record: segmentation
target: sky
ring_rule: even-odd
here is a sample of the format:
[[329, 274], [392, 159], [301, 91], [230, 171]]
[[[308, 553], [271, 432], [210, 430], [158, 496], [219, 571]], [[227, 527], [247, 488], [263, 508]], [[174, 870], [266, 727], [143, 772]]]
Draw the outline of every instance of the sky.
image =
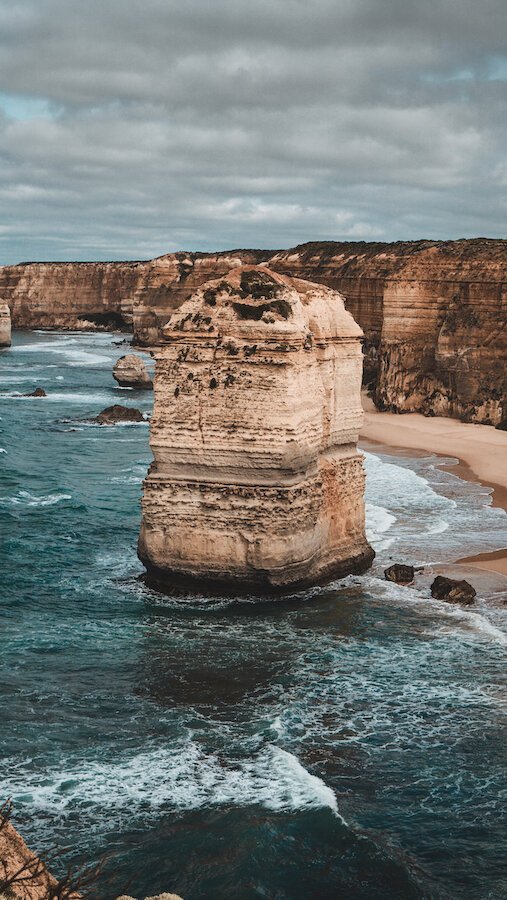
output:
[[285, 248], [310, 240], [409, 240], [422, 238], [507, 237], [507, 0], [187, 0], [0, 0], [0, 265], [25, 260], [148, 258], [178, 249]]

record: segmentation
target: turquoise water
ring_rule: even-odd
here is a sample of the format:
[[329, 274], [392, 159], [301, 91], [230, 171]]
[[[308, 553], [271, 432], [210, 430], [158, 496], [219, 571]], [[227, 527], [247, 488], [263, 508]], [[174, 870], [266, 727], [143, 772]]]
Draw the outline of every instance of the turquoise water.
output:
[[[135, 552], [142, 478], [150, 461], [147, 425], [97, 427], [86, 421], [115, 401], [150, 411], [151, 394], [118, 389], [110, 376], [112, 361], [126, 351], [115, 335], [16, 333], [13, 348], [0, 355], [0, 505], [2, 540], [0, 772], [3, 795], [15, 800], [15, 822], [34, 848], [66, 847], [66, 859], [94, 861], [107, 851], [112, 883], [102, 882], [98, 896], [111, 899], [127, 885], [135, 897], [172, 889], [186, 898], [504, 898], [507, 894], [505, 865], [506, 735], [505, 692], [507, 613], [501, 595], [482, 590], [476, 612], [462, 611], [429, 600], [425, 577], [417, 591], [388, 584], [378, 576], [390, 556], [425, 564], [507, 544], [507, 516], [491, 507], [487, 490], [461, 482], [432, 458], [397, 458], [371, 451], [367, 459], [369, 532], [379, 552], [379, 567], [363, 578], [355, 577], [280, 603], [161, 597], [143, 585]], [[39, 384], [49, 393], [43, 400], [19, 397]]]

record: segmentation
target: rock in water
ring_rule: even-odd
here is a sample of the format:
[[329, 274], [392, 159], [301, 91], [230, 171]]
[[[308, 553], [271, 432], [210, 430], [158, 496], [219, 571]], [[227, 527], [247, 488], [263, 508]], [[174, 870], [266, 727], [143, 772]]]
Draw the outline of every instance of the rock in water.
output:
[[138, 356], [134, 354], [127, 354], [117, 360], [113, 368], [113, 376], [117, 383], [121, 386], [143, 388], [152, 388], [152, 382], [145, 364], [143, 360]]
[[5, 347], [9, 347], [11, 344], [11, 318], [9, 306], [6, 303], [0, 302], [0, 348]]
[[46, 397], [47, 393], [41, 387], [37, 387], [34, 391], [26, 394], [23, 396], [30, 397]]
[[456, 580], [441, 576], [437, 576], [431, 586], [431, 594], [435, 599], [444, 600], [448, 602], [469, 605], [473, 603], [476, 596], [476, 592], [472, 585], [465, 580]]
[[98, 424], [105, 425], [127, 422], [143, 422], [145, 419], [141, 411], [134, 408], [129, 408], [116, 404], [105, 409], [97, 416], [95, 420]]
[[204, 284], [172, 316], [164, 330], [164, 344], [156, 349], [155, 405], [151, 423], [151, 446], [155, 458], [144, 484], [142, 522], [138, 551], [152, 584], [169, 589], [177, 584], [260, 592], [279, 592], [302, 588], [367, 569], [375, 556], [365, 537], [364, 489], [365, 475], [356, 444], [362, 420], [360, 393], [362, 363], [361, 330], [345, 309], [342, 296], [329, 288], [280, 275], [260, 266], [235, 268], [222, 278]]
[[384, 572], [385, 579], [398, 584], [407, 585], [413, 583], [415, 571], [413, 566], [396, 563], [385, 569]]

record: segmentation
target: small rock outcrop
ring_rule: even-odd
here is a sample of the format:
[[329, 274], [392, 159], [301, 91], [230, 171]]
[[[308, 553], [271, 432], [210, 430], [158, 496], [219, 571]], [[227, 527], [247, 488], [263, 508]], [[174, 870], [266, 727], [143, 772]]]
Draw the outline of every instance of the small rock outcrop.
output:
[[[158, 895], [144, 898], [146, 900], [183, 900], [180, 896], [173, 893], [168, 893], [164, 892], [164, 893]], [[123, 895], [120, 897], [116, 898], [116, 900], [135, 900], [137, 899], [129, 896]]]
[[120, 386], [148, 389], [153, 387], [152, 381], [148, 372], [145, 362], [138, 356], [134, 354], [127, 354], [116, 361], [112, 373], [114, 378]]
[[0, 302], [0, 348], [3, 348], [11, 346], [11, 318], [9, 306], [6, 303]]
[[411, 584], [414, 580], [415, 570], [413, 566], [397, 563], [390, 566], [384, 570], [385, 579], [398, 584], [405, 585]]
[[34, 391], [25, 394], [22, 396], [29, 397], [46, 397], [47, 395], [46, 391], [42, 388], [41, 387], [37, 387]]
[[[47, 900], [58, 895], [54, 892], [57, 885], [56, 879], [49, 873], [44, 864], [29, 848], [11, 823], [6, 818], [0, 817], [0, 898], [7, 900]], [[77, 898], [77, 894], [72, 895]]]
[[364, 470], [356, 444], [362, 420], [360, 393], [362, 363], [361, 330], [344, 307], [342, 296], [325, 287], [279, 275], [259, 266], [234, 268], [226, 276], [206, 283], [174, 313], [164, 331], [164, 344], [156, 350], [155, 405], [151, 425], [151, 445], [155, 460], [144, 483], [143, 512], [138, 551], [151, 583], [166, 589], [178, 584], [270, 593], [303, 588], [368, 568], [374, 555], [365, 537]]
[[96, 417], [95, 422], [101, 425], [111, 425], [119, 423], [140, 422], [144, 422], [145, 418], [141, 411], [137, 409], [116, 404], [106, 408]]
[[431, 594], [433, 598], [446, 601], [452, 603], [467, 605], [473, 604], [476, 596], [476, 592], [472, 585], [465, 580], [456, 580], [438, 575], [431, 585]]

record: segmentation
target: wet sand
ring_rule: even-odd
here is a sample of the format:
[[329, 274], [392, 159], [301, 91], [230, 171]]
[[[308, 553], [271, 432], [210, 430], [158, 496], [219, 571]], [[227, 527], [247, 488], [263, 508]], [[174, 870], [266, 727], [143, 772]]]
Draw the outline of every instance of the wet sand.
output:
[[[417, 413], [401, 414], [378, 412], [370, 398], [363, 394], [363, 404], [365, 411], [365, 420], [361, 435], [361, 439], [393, 448], [401, 448], [412, 451], [422, 451], [457, 459], [457, 465], [452, 469], [453, 473], [466, 480], [478, 482], [492, 489], [492, 504], [507, 511], [507, 433], [484, 425], [467, 424], [445, 417], [425, 417]], [[457, 560], [458, 563], [507, 575], [507, 547], [491, 553], [485, 553]]]

